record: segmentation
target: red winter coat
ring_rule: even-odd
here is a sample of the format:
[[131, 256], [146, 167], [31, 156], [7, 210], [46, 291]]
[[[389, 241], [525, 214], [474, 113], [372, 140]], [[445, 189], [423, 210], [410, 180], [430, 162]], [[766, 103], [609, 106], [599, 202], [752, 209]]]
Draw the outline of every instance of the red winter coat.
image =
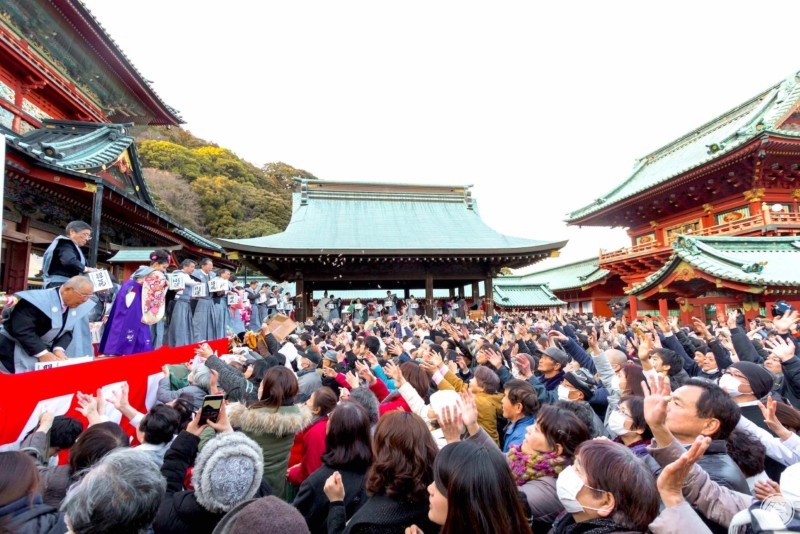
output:
[[402, 395], [396, 394], [396, 396], [387, 402], [383, 402], [389, 395], [389, 391], [387, 387], [381, 379], [377, 378], [375, 382], [369, 386], [370, 389], [376, 396], [381, 403], [379, 407], [379, 412], [381, 416], [388, 412], [395, 410], [399, 408], [407, 412], [412, 412]]
[[292, 485], [299, 486], [312, 473], [322, 465], [321, 457], [327, 448], [325, 442], [328, 417], [324, 416], [312, 422], [310, 426], [296, 435], [294, 444], [290, 453], [289, 464], [291, 466], [288, 472], [287, 479]]

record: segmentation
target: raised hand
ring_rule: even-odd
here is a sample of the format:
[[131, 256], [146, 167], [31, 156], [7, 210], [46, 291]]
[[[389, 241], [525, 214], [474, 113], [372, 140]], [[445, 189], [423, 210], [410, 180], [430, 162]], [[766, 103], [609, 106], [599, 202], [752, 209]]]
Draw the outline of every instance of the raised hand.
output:
[[488, 349], [485, 351], [488, 357], [489, 363], [496, 369], [500, 369], [503, 365], [503, 359], [502, 355], [498, 352], [492, 349]]
[[455, 406], [446, 406], [443, 408], [438, 420], [444, 436], [448, 444], [460, 441], [463, 427], [462, 417], [457, 405]]
[[766, 350], [777, 357], [783, 362], [787, 362], [793, 358], [795, 353], [795, 345], [793, 341], [788, 341], [779, 336], [775, 336], [774, 341], [767, 341], [766, 343], [771, 347]]
[[358, 371], [359, 376], [371, 384], [376, 382], [376, 378], [367, 364], [364, 364], [360, 362], [356, 361], [356, 367]]
[[360, 383], [359, 378], [353, 371], [349, 371], [345, 376], [346, 378], [346, 382], [352, 387], [350, 388], [355, 388], [359, 387]]
[[[643, 380], [642, 385], [644, 392], [644, 413], [645, 419], [652, 430], [655, 432], [656, 428], [665, 428], [667, 405], [671, 397], [671, 391], [669, 379], [660, 375], [650, 376], [649, 383], [649, 387]], [[666, 446], [669, 443], [658, 443], [662, 446]]]
[[477, 423], [478, 417], [478, 411], [474, 395], [467, 389], [461, 391], [461, 400], [459, 404], [459, 408], [461, 412], [461, 418], [464, 425], [467, 429], [470, 435], [474, 435], [479, 431], [479, 427]]
[[763, 415], [766, 424], [780, 439], [784, 441], [790, 438], [792, 434], [777, 418], [777, 401], [768, 395], [766, 407], [760, 400], [758, 405]]
[[520, 375], [527, 379], [532, 375], [530, 361], [525, 354], [521, 354], [516, 357], [514, 361], [519, 371]]
[[664, 467], [657, 480], [657, 487], [662, 500], [667, 508], [679, 505], [684, 501], [682, 491], [686, 478], [691, 468], [703, 455], [711, 442], [710, 437], [698, 436], [688, 451], [684, 453], [675, 461]]
[[201, 411], [202, 410], [198, 410], [195, 415], [193, 419], [188, 423], [186, 430], [192, 434], [199, 437], [202, 432], [207, 426], [207, 424], [200, 425]]
[[779, 334], [787, 334], [789, 331], [792, 325], [800, 321], [800, 313], [796, 310], [791, 311], [787, 310], [782, 317], [777, 317], [773, 319], [773, 325]]
[[216, 422], [209, 420], [207, 422], [208, 426], [209, 426], [219, 433], [229, 432], [233, 432], [233, 429], [228, 419], [226, 408], [226, 403], [223, 402]]

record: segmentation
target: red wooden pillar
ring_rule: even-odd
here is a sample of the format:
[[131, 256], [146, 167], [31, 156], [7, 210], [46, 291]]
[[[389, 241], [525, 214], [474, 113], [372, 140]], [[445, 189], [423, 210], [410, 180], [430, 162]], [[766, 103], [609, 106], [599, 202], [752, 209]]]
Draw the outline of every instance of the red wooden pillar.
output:
[[631, 322], [637, 319], [638, 313], [638, 301], [635, 296], [631, 295], [629, 298], [630, 320]]
[[659, 299], [658, 301], [659, 311], [659, 315], [664, 318], [668, 318], [669, 314], [668, 303], [667, 299]]

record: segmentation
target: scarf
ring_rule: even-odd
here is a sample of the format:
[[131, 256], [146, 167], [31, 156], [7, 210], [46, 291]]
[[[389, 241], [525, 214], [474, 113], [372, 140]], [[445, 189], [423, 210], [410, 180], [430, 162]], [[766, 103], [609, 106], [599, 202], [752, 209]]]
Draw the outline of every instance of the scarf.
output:
[[507, 459], [517, 486], [523, 486], [526, 482], [547, 476], [551, 476], [557, 478], [559, 473], [571, 463], [568, 457], [552, 453], [544, 453], [526, 454], [521, 451], [521, 446], [512, 445], [507, 454]]
[[546, 390], [549, 391], [556, 389], [563, 380], [565, 373], [562, 369], [557, 374], [550, 378], [546, 380], [543, 375], [540, 380], [544, 385]]
[[632, 532], [631, 529], [625, 528], [617, 524], [613, 520], [606, 518], [597, 518], [584, 521], [577, 523], [574, 519], [571, 514], [565, 513], [553, 523], [552, 534], [604, 534], [616, 532]]

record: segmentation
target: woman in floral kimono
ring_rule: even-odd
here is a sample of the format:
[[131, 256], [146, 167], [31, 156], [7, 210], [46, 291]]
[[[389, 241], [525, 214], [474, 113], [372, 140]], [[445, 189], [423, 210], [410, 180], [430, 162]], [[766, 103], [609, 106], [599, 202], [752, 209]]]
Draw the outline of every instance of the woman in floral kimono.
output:
[[165, 310], [165, 299], [168, 283], [163, 273], [170, 263], [169, 254], [163, 250], [157, 250], [150, 254], [150, 266], [140, 266], [118, 292], [108, 320], [105, 326], [99, 349], [100, 353], [106, 355], [128, 355], [154, 350], [152, 326], [156, 327], [156, 337], [158, 337], [158, 326], [161, 325], [161, 335], [163, 339], [163, 318]]

